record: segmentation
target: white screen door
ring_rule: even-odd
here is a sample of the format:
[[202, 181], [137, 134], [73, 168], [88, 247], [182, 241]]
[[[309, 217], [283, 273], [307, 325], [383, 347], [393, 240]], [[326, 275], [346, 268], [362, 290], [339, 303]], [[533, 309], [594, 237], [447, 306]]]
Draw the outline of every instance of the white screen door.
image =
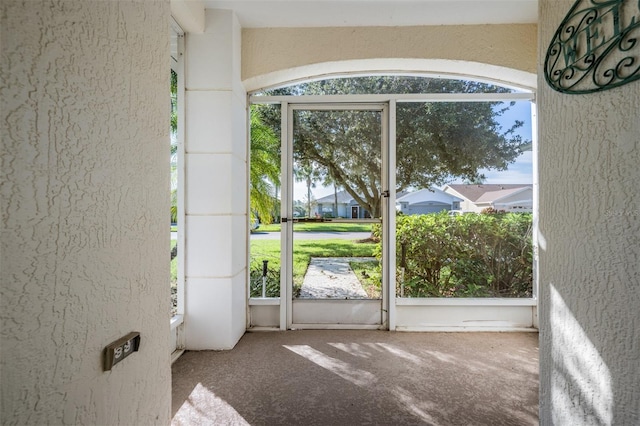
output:
[[286, 117], [283, 121], [283, 170], [282, 259], [282, 287], [286, 286], [288, 328], [387, 328], [388, 285], [383, 268], [388, 250], [384, 248], [385, 220], [388, 215], [388, 109], [386, 104], [328, 104], [286, 104]]

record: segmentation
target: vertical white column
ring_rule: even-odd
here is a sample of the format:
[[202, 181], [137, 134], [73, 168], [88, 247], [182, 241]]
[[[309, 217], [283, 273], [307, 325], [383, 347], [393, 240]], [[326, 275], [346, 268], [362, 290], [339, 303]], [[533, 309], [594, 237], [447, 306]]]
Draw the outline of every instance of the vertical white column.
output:
[[186, 215], [185, 232], [185, 336], [187, 349], [230, 349], [236, 344], [246, 329], [246, 239], [248, 222], [246, 201], [247, 187], [246, 94], [240, 80], [241, 29], [236, 17], [230, 10], [206, 10], [205, 32], [201, 34], [186, 34], [186, 60], [185, 211]]
[[386, 290], [387, 294], [388, 324], [389, 331], [396, 331], [396, 325], [396, 234], [396, 168], [396, 100], [390, 100], [388, 108], [388, 136], [387, 145], [385, 149], [387, 153], [387, 172], [385, 178], [388, 182], [389, 198], [386, 212], [387, 240], [388, 242], [386, 246], [387, 254], [387, 268], [386, 272], [387, 282]]
[[[291, 182], [292, 174], [289, 169], [290, 161], [292, 157], [292, 142], [290, 137], [293, 133], [293, 114], [287, 102], [281, 102], [281, 148], [282, 152], [287, 154], [281, 156], [281, 169], [282, 173], [281, 182], [281, 214], [286, 218], [292, 218], [292, 207], [291, 198], [293, 194], [293, 183]], [[289, 293], [289, 283], [293, 281], [291, 264], [292, 262], [292, 251], [290, 248], [293, 238], [292, 222], [283, 222], [281, 226], [283, 230], [281, 234], [281, 270], [285, 272], [281, 274], [280, 291], [280, 329], [283, 330], [290, 328], [292, 321], [292, 297]]]

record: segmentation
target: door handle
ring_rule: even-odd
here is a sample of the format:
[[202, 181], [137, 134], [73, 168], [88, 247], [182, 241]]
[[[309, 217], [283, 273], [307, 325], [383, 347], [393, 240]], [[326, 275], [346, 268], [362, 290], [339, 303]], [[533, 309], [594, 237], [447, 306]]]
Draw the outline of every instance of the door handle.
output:
[[390, 194], [389, 190], [384, 190], [386, 191], [382, 191], [381, 195], [383, 195], [381, 196], [387, 198], [391, 195]]

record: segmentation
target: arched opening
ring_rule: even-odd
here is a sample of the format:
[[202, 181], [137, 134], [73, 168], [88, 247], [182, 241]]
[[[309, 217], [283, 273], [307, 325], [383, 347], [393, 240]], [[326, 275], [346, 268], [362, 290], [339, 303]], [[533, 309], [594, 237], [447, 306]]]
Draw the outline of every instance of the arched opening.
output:
[[376, 58], [327, 62], [307, 65], [272, 72], [243, 80], [244, 86], [248, 93], [253, 93], [270, 88], [293, 84], [298, 82], [345, 76], [370, 75], [382, 74], [391, 75], [419, 75], [427, 77], [458, 78], [463, 78], [497, 84], [506, 87], [523, 90], [535, 91], [537, 84], [537, 78], [536, 74], [516, 69], [476, 62], [433, 59], [403, 58]]
[[[282, 260], [276, 267], [284, 268], [270, 285], [273, 298], [256, 290], [269, 286], [267, 275], [254, 274], [253, 295], [249, 302], [249, 327], [303, 327], [293, 313], [300, 289], [296, 288], [293, 258], [296, 242], [293, 232], [304, 215], [307, 221], [337, 224], [356, 219], [378, 205], [361, 205], [368, 194], [370, 200], [383, 200], [380, 217], [387, 217], [378, 225], [377, 258], [368, 268], [350, 268], [368, 279], [377, 271], [381, 298], [380, 319], [368, 325], [391, 330], [471, 329], [486, 330], [533, 329], [537, 326], [533, 218], [537, 205], [535, 190], [535, 108], [532, 89], [523, 87], [526, 80], [521, 73], [517, 84], [495, 84], [509, 76], [508, 70], [486, 77], [454, 76], [455, 63], [442, 64], [437, 73], [375, 72], [359, 70], [364, 61], [352, 61], [340, 78], [315, 75], [304, 82], [285, 86], [272, 81], [271, 87], [281, 87], [270, 91], [254, 92], [251, 103], [268, 106], [273, 133], [281, 138], [282, 167], [282, 192], [272, 194], [276, 203], [284, 202], [272, 219], [282, 222], [280, 238], [270, 256]], [[322, 157], [318, 149], [307, 152], [296, 150], [302, 137], [295, 128], [305, 121], [290, 110], [303, 111], [314, 116], [314, 125], [335, 136], [337, 130], [312, 111], [316, 108], [334, 113], [354, 104], [383, 104], [388, 126], [382, 133], [380, 181], [369, 187], [358, 187], [343, 176], [337, 183], [356, 205], [344, 205], [342, 216], [334, 174], [346, 171]], [[325, 304], [321, 311], [330, 311], [325, 320], [309, 320], [310, 328], [342, 328], [354, 324]], [[306, 179], [306, 202], [298, 199], [293, 168], [308, 162], [317, 179]], [[433, 222], [428, 229], [407, 231], [409, 218], [419, 216]], [[368, 89], [361, 84], [352, 85], [351, 90], [336, 86], [337, 81], [384, 82]], [[324, 195], [328, 203], [319, 203], [312, 185], [334, 188], [333, 194]], [[414, 243], [435, 236], [434, 227], [447, 228], [439, 240], [421, 246]], [[439, 245], [450, 248], [429, 258], [419, 255]], [[509, 242], [495, 240], [508, 228], [512, 231]], [[260, 243], [251, 240], [252, 252], [265, 255]], [[481, 142], [488, 133], [498, 137], [483, 148]], [[529, 262], [525, 271], [510, 267], [507, 258], [515, 265]], [[472, 247], [475, 254], [463, 259], [459, 253]], [[326, 155], [338, 156], [341, 148], [335, 145]], [[351, 304], [350, 312], [364, 311], [363, 305]], [[293, 81], [302, 71], [297, 69], [288, 75]], [[412, 171], [416, 163], [431, 170]], [[307, 273], [310, 262], [306, 260], [302, 275]], [[263, 84], [276, 77], [272, 75], [263, 78]], [[514, 246], [511, 254], [501, 246]], [[482, 170], [495, 173], [487, 179]], [[296, 204], [300, 211], [296, 219]]]

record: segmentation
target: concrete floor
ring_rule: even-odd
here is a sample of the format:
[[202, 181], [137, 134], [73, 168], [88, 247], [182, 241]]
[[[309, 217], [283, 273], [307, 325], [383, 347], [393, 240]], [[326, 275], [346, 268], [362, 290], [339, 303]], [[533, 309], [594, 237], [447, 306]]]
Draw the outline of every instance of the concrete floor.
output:
[[341, 330], [308, 330], [302, 331], [247, 333], [232, 351], [211, 351], [187, 352], [173, 364], [173, 425], [363, 425], [367, 424], [388, 425], [426, 424], [433, 425], [538, 425], [538, 335], [534, 333], [417, 333]]

